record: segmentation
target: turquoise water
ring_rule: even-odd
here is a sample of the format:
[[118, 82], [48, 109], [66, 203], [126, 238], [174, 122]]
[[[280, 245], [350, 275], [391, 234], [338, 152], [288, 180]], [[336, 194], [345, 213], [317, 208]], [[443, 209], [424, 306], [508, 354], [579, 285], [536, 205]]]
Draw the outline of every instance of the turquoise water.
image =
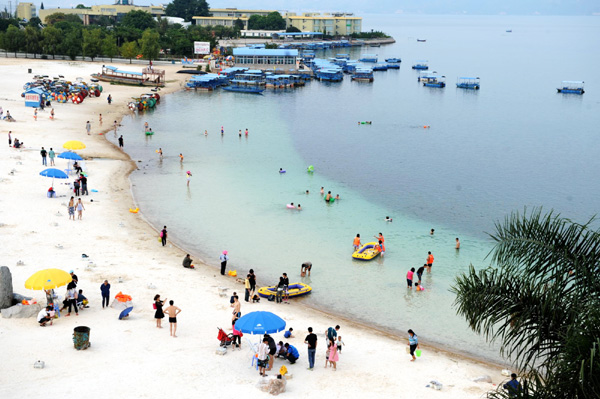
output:
[[[141, 169], [132, 175], [135, 196], [145, 216], [156, 225], [168, 225], [170, 237], [216, 267], [221, 250], [229, 250], [230, 266], [241, 273], [254, 267], [260, 283], [274, 283], [282, 271], [298, 282], [301, 263], [309, 259], [314, 264], [312, 276], [303, 280], [313, 286], [313, 293], [302, 302], [402, 334], [411, 327], [424, 339], [486, 358], [497, 359], [497, 350], [471, 333], [452, 307], [453, 296], [448, 290], [456, 274], [466, 270], [470, 263], [483, 268], [491, 245], [483, 231], [493, 231], [493, 221], [528, 204], [550, 206], [577, 220], [596, 213], [599, 184], [594, 177], [600, 166], [595, 129], [598, 124], [598, 83], [593, 81], [599, 56], [584, 49], [597, 48], [600, 26], [596, 19], [576, 18], [550, 18], [398, 17], [379, 17], [380, 28], [395, 35], [396, 45], [361, 50], [368, 53], [379, 53], [381, 59], [399, 55], [403, 60], [401, 70], [376, 73], [374, 84], [358, 84], [347, 79], [339, 85], [312, 82], [303, 88], [259, 96], [222, 92], [207, 93], [181, 92], [163, 98], [154, 112], [124, 120], [125, 147]], [[359, 232], [364, 242], [380, 231], [386, 238], [386, 256], [368, 263], [351, 260], [352, 238]], [[448, 77], [447, 89], [421, 88], [410, 66], [415, 59], [429, 59], [431, 68]], [[424, 292], [406, 291], [406, 270], [423, 265], [429, 250], [436, 256], [432, 274], [423, 277]], [[585, 96], [565, 96], [554, 93], [561, 80], [587, 80]], [[482, 78], [481, 92], [454, 89], [457, 75], [476, 75]], [[318, 191], [322, 187], [343, 199], [326, 205]], [[142, 131], [146, 120], [157, 134], [147, 138]], [[284, 207], [290, 201], [303, 206], [301, 212]], [[454, 237], [461, 237], [461, 252], [454, 250]], [[190, 188], [186, 188], [186, 170], [193, 172]], [[238, 138], [238, 130], [250, 129], [249, 137]], [[160, 147], [166, 155], [161, 162], [155, 151]], [[360, 120], [373, 120], [373, 125], [357, 125]], [[315, 174], [306, 173], [307, 165], [315, 165]], [[352, 58], [358, 58], [361, 49], [352, 49]], [[386, 215], [393, 217], [394, 223], [383, 222]], [[426, 43], [417, 43], [415, 37], [428, 39]], [[180, 165], [178, 153], [186, 156]], [[504, 31], [513, 28], [512, 36]]]

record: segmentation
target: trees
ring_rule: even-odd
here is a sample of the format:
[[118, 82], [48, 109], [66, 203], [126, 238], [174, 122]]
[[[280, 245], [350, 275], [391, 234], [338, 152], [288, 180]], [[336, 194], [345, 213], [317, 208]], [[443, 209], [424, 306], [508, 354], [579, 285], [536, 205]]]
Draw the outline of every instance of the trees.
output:
[[124, 58], [128, 58], [130, 61], [130, 65], [132, 62], [132, 58], [134, 58], [138, 55], [139, 51], [139, 49], [136, 41], [131, 41], [133, 42], [127, 42], [122, 45], [120, 49], [120, 53]]
[[245, 26], [243, 21], [239, 18], [235, 20], [234, 24], [234, 28], [240, 31], [245, 29]]
[[83, 30], [83, 57], [90, 57], [92, 61], [100, 54], [102, 49], [102, 45], [101, 30], [97, 28], [95, 29], [87, 29]]
[[165, 12], [167, 16], [170, 16], [184, 18], [188, 22], [192, 21], [193, 16], [209, 16], [209, 8], [208, 3], [204, 0], [174, 0], [167, 5]]
[[[539, 208], [531, 212], [514, 213], [501, 224], [496, 222], [496, 233], [490, 236], [495, 242], [491, 260], [497, 267], [476, 271], [472, 265], [469, 272], [456, 278], [454, 289], [458, 313], [464, 316], [473, 330], [491, 340], [501, 340], [501, 353], [514, 362], [523, 374], [528, 386], [518, 397], [542, 399], [551, 398], [600, 398], [600, 363], [598, 356], [600, 345], [600, 230], [592, 231], [593, 219], [582, 226], [553, 213], [543, 214]], [[491, 398], [509, 397], [507, 392], [498, 391], [487, 394]]]
[[71, 29], [64, 37], [61, 44], [61, 53], [69, 56], [71, 60], [75, 60], [78, 55], [82, 54], [82, 29]]
[[160, 45], [159, 40], [160, 38], [159, 33], [150, 29], [147, 29], [143, 34], [141, 40], [141, 49], [144, 59], [152, 60], [158, 58], [160, 50]]
[[35, 59], [37, 54], [42, 49], [41, 42], [41, 35], [39, 31], [35, 28], [31, 26], [26, 26], [24, 33], [24, 38], [25, 48], [27, 53], [33, 53]]
[[266, 16], [253, 15], [249, 18], [248, 25], [248, 30], [281, 30], [285, 29], [286, 25], [285, 19], [279, 13], [275, 11], [270, 13]]
[[60, 22], [68, 22], [83, 25], [82, 21], [77, 15], [71, 14], [66, 15], [66, 14], [58, 12], [59, 13], [54, 13], [47, 16], [45, 19], [46, 24], [51, 25], [53, 25]]
[[116, 39], [112, 33], [111, 34], [107, 34], [103, 40], [102, 41], [101, 49], [103, 55], [109, 57], [112, 64], [113, 57], [117, 55], [119, 50], [116, 43]]
[[52, 55], [53, 59], [55, 59], [55, 55], [58, 51], [61, 40], [61, 35], [62, 35], [61, 31], [56, 28], [52, 26], [48, 26], [42, 30], [42, 47], [44, 52]]
[[287, 27], [286, 32], [296, 33], [294, 32], [301, 32], [301, 30], [294, 26]]
[[4, 42], [5, 50], [9, 51], [14, 52], [15, 56], [17, 56], [17, 52], [22, 48], [24, 44], [25, 38], [24, 32], [15, 26], [9, 26], [4, 35]]
[[147, 29], [153, 29], [157, 26], [156, 22], [150, 13], [143, 11], [139, 10], [135, 10], [129, 12], [123, 16], [122, 20], [120, 25], [125, 28], [137, 29], [140, 31], [144, 31]]

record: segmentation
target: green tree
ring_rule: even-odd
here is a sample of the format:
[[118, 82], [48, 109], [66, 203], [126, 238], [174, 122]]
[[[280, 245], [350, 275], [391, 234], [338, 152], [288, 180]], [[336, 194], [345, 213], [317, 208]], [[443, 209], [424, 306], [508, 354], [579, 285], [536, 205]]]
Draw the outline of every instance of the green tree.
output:
[[0, 30], [1, 32], [5, 32], [8, 28], [10, 25], [14, 26], [18, 28], [19, 26], [19, 20], [14, 18], [0, 18]]
[[83, 25], [83, 21], [76, 15], [72, 14], [66, 14], [58, 12], [49, 15], [46, 17], [44, 22], [49, 25], [53, 25], [60, 22], [69, 22], [74, 23], [79, 25]]
[[55, 55], [58, 51], [62, 38], [62, 32], [58, 29], [53, 26], [48, 26], [42, 30], [42, 45], [44, 52], [52, 55], [53, 59], [55, 59]]
[[259, 15], [251, 15], [248, 21], [248, 29], [251, 30], [262, 30], [266, 29], [265, 26], [265, 18]]
[[152, 29], [156, 28], [157, 24], [151, 14], [147, 12], [139, 10], [133, 10], [124, 15], [120, 23], [121, 27], [137, 29], [141, 31], [145, 31], [147, 29]]
[[476, 272], [472, 264], [468, 273], [457, 277], [453, 288], [459, 313], [466, 318], [471, 328], [491, 341], [500, 340], [502, 354], [512, 361], [522, 374], [522, 381], [528, 388], [514, 396], [500, 389], [488, 394], [487, 398], [588, 399], [600, 397], [600, 362], [598, 358], [600, 347], [600, 230], [592, 230], [595, 218], [584, 224], [577, 224], [554, 213], [542, 214], [541, 209], [536, 209], [532, 212], [514, 213], [502, 223], [496, 222], [496, 232], [490, 237], [495, 241], [491, 261], [495, 266]]
[[285, 29], [286, 25], [285, 19], [277, 11], [269, 13], [267, 16], [252, 15], [249, 19], [248, 24], [248, 29], [253, 30], [281, 30]]
[[24, 33], [25, 45], [26, 55], [27, 57], [27, 53], [34, 53], [34, 58], [38, 58], [35, 56], [40, 52], [42, 47], [41, 44], [41, 34], [37, 29], [30, 26], [26, 26]]
[[265, 43], [265, 49], [276, 49], [278, 48], [278, 44], [276, 43]]
[[83, 4], [79, 4], [74, 8], [79, 9], [91, 9], [91, 7], [87, 7]]
[[23, 31], [15, 26], [9, 26], [4, 35], [4, 44], [5, 50], [15, 53], [15, 57], [17, 56], [17, 52], [24, 46], [25, 40], [25, 35]]
[[42, 22], [40, 18], [36, 17], [33, 17], [28, 21], [27, 26], [35, 27], [33, 28], [39, 29], [39, 27]]
[[119, 50], [116, 43], [116, 40], [113, 34], [108, 34], [102, 41], [102, 54], [105, 56], [109, 57], [112, 64], [113, 57], [117, 55]]
[[61, 53], [69, 56], [71, 60], [75, 60], [77, 56], [81, 55], [83, 52], [82, 45], [83, 41], [82, 36], [82, 29], [72, 29], [65, 34], [61, 44]]
[[132, 59], [136, 57], [139, 53], [139, 49], [138, 45], [136, 41], [130, 41], [132, 42], [127, 42], [122, 45], [120, 49], [120, 53], [124, 58], [128, 58], [130, 60], [130, 64], [132, 63]]
[[239, 18], [235, 20], [234, 25], [235, 28], [240, 31], [245, 29], [245, 27], [244, 22], [240, 19]]
[[160, 50], [160, 44], [159, 40], [160, 38], [158, 32], [154, 31], [148, 28], [143, 34], [141, 40], [141, 49], [144, 59], [152, 60], [158, 58]]
[[185, 21], [190, 22], [194, 16], [209, 16], [209, 8], [208, 3], [204, 0], [174, 0], [167, 5], [165, 12], [167, 16], [170, 16], [184, 18]]
[[301, 30], [294, 26], [287, 27], [286, 32], [296, 33], [294, 32], [301, 32]]
[[102, 45], [101, 30], [97, 28], [95, 29], [87, 29], [83, 30], [83, 53], [84, 57], [90, 57], [92, 61], [100, 54], [102, 49]]

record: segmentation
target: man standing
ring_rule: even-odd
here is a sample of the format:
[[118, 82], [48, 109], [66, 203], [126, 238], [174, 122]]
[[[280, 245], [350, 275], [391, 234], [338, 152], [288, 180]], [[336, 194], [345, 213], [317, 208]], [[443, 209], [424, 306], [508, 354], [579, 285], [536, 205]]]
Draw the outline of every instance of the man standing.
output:
[[170, 330], [170, 335], [173, 337], [177, 337], [176, 335], [177, 323], [176, 317], [181, 311], [181, 309], [175, 306], [174, 305], [174, 301], [170, 299], [169, 304], [170, 306], [165, 309], [163, 312], [169, 316]]
[[251, 286], [250, 281], [250, 274], [247, 274], [247, 276], [244, 283], [245, 285], [245, 302], [249, 302]]
[[277, 346], [275, 341], [269, 334], [265, 334], [264, 336], [268, 343], [269, 351], [269, 356], [267, 372], [271, 370], [273, 366], [275, 356], [277, 352]]
[[106, 279], [103, 284], [102, 284], [100, 288], [102, 297], [102, 306], [104, 309], [105, 305], [107, 308], [109, 305], [110, 289], [110, 285]]
[[48, 155], [50, 159], [50, 164], [51, 166], [55, 166], [54, 160], [55, 156], [55, 151], [54, 153], [53, 148], [50, 148]]
[[47, 166], [47, 151], [46, 151], [43, 146], [40, 152], [42, 159], [42, 165]]
[[421, 281], [422, 275], [426, 266], [427, 266], [425, 263], [424, 265], [418, 268], [416, 273], [418, 278], [418, 283], [421, 284]]
[[269, 355], [268, 357], [269, 351], [268, 338], [264, 337], [262, 341], [258, 348], [257, 352], [257, 356], [259, 372], [261, 376], [265, 377], [267, 376], [265, 372], [269, 361], [268, 362]]
[[69, 272], [71, 276], [72, 280], [72, 281], [75, 285], [75, 287], [78, 283], [78, 279], [77, 275], [75, 275], [73, 270], [69, 270], [71, 271]]
[[431, 268], [434, 261], [434, 257], [430, 251], [429, 250], [426, 263], [427, 265], [428, 273], [432, 272], [431, 271]]
[[511, 380], [505, 384], [503, 386], [504, 389], [507, 389], [510, 397], [516, 397], [521, 390], [520, 384], [515, 373], [511, 373]]
[[87, 177], [84, 176], [86, 175], [81, 174], [80, 177], [81, 193], [81, 195], [88, 195], [87, 182]]
[[164, 226], [160, 233], [161, 241], [163, 247], [166, 245], [167, 241], [167, 228], [168, 227]]
[[123, 136], [121, 135], [118, 139], [119, 147], [122, 148], [123, 148]]
[[227, 264], [228, 259], [229, 261], [228, 252], [227, 250], [223, 251], [219, 258], [221, 263], [221, 275], [225, 275], [225, 271]]
[[237, 295], [233, 296], [234, 301], [231, 305], [234, 309], [232, 313], [232, 326], [236, 324], [235, 323], [241, 316], [241, 304]]
[[316, 348], [317, 346], [317, 335], [313, 333], [313, 331], [312, 327], [309, 327], [308, 330], [309, 333], [304, 342], [309, 345], [308, 346], [308, 355], [309, 367], [308, 369], [312, 371], [314, 368]]
[[91, 129], [91, 124], [89, 120], [86, 123], [86, 130], [88, 135], [90, 135]]

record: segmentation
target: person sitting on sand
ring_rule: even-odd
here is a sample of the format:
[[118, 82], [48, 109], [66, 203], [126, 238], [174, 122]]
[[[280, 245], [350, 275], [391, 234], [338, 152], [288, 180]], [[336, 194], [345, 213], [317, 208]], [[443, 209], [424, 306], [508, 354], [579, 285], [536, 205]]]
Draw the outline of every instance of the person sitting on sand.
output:
[[46, 306], [48, 307], [44, 308], [38, 313], [37, 320], [41, 327], [45, 327], [46, 323], [50, 322], [50, 325], [52, 325], [52, 318], [51, 314], [52, 310], [52, 306]]
[[285, 343], [285, 347], [287, 351], [286, 355], [286, 359], [292, 364], [293, 364], [297, 361], [299, 357], [299, 353], [297, 349], [292, 345], [288, 344], [290, 343]]
[[286, 356], [287, 351], [282, 341], [279, 341], [277, 345], [277, 348], [276, 357], [281, 358], [285, 358]]
[[77, 299], [77, 305], [81, 308], [89, 308], [88, 303], [89, 303], [88, 298], [83, 295], [83, 290], [81, 289], [79, 289]]
[[254, 296], [252, 298], [252, 302], [255, 303], [259, 303], [260, 301], [260, 296], [256, 294], [254, 294]]
[[289, 330], [284, 333], [284, 338], [288, 339], [290, 338], [294, 338], [293, 333], [293, 328], [289, 328]]
[[190, 256], [190, 254], [187, 254], [182, 263], [184, 268], [194, 268], [192, 264], [193, 261], [192, 260]]

